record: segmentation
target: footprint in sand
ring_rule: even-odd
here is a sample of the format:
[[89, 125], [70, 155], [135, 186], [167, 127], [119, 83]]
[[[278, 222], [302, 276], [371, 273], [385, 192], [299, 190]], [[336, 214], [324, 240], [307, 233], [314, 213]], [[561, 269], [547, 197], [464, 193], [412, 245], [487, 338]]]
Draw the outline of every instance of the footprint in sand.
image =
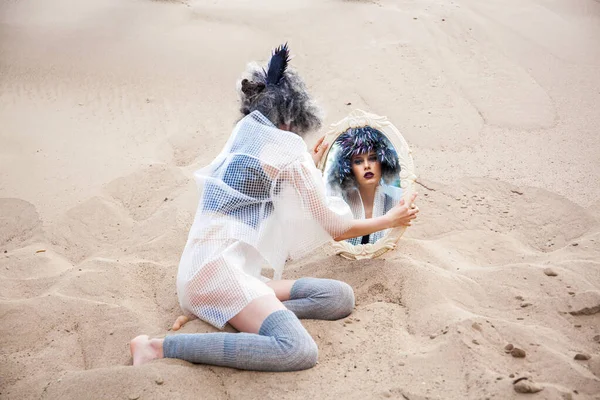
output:
[[134, 247], [153, 243], [149, 248], [156, 248], [156, 240], [166, 234], [175, 235], [180, 229], [173, 228], [173, 220], [177, 221], [177, 207], [170, 207], [172, 200], [182, 192], [188, 183], [193, 184], [179, 169], [160, 164], [156, 164], [141, 169], [131, 174], [113, 181], [105, 186], [105, 195], [93, 197], [70, 209], [54, 224], [47, 229], [53, 247], [64, 254], [72, 263], [76, 264], [91, 256], [100, 254], [117, 259], [123, 254]]
[[233, 128], [233, 125], [229, 126], [221, 124], [217, 125], [210, 120], [203, 126], [180, 130], [175, 134], [169, 137], [167, 145], [171, 146], [174, 165], [181, 167], [185, 167], [197, 162], [201, 164], [208, 164], [221, 149]]
[[369, 301], [374, 302], [383, 302], [397, 304], [402, 305], [402, 299], [399, 293], [395, 295], [387, 286], [379, 282], [369, 286], [367, 292], [370, 298]]
[[[174, 296], [175, 266], [171, 264], [135, 261], [119, 261], [102, 258], [93, 258], [82, 263], [79, 268], [63, 278], [62, 282], [55, 287], [56, 292], [70, 298], [79, 298], [92, 302], [114, 304], [120, 299], [124, 299], [128, 305], [143, 309], [147, 308], [160, 315], [165, 315], [171, 310], [178, 307], [177, 297]], [[119, 284], [115, 286], [114, 277], [119, 276]]]
[[519, 378], [513, 382], [513, 387], [516, 392], [521, 393], [535, 393], [539, 392], [543, 390], [542, 386], [534, 382], [528, 377], [522, 377], [524, 378]]
[[48, 235], [54, 247], [68, 258], [72, 263], [76, 264], [98, 251], [110, 247], [114, 247], [125, 244], [134, 237], [134, 221], [127, 217], [119, 206], [102, 197], [93, 197], [66, 212], [57, 222], [48, 228]]
[[133, 219], [137, 221], [148, 219], [153, 214], [171, 198], [177, 194], [179, 188], [188, 183], [189, 179], [177, 168], [173, 168], [163, 164], [152, 164], [137, 171], [127, 176], [117, 179], [106, 185], [105, 189], [108, 194], [128, 211]]
[[587, 315], [592, 315], [600, 312], [600, 291], [585, 291], [587, 292], [578, 293], [574, 295], [570, 298], [569, 306], [569, 313], [574, 316]]
[[42, 222], [34, 205], [24, 200], [13, 198], [0, 198], [0, 250], [3, 252], [17, 247], [35, 236], [35, 234], [41, 231], [42, 226]]
[[[9, 353], [16, 362], [10, 372], [17, 378], [23, 378], [40, 364], [44, 365], [49, 374], [67, 364], [71, 370], [81, 370], [127, 364], [129, 356], [123, 349], [123, 344], [137, 333], [145, 323], [139, 316], [126, 307], [87, 300], [82, 297], [72, 297], [57, 293], [46, 296], [22, 301], [15, 301], [6, 306], [6, 312], [0, 332], [5, 340], [3, 344], [3, 352]], [[22, 343], [30, 343], [27, 347], [23, 347]], [[23, 316], [33, 316], [24, 319]]]

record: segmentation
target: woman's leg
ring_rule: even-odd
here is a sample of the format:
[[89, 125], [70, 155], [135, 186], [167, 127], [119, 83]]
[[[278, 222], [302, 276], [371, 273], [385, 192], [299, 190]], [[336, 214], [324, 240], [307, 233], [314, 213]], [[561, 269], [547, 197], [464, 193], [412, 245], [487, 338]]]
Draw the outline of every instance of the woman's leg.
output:
[[306, 278], [302, 278], [297, 280], [289, 280], [271, 281], [267, 283], [275, 292], [276, 296], [282, 302], [285, 307], [295, 313], [298, 318], [305, 319], [338, 320], [347, 316], [353, 311], [355, 303], [354, 293], [351, 287], [347, 284], [340, 281], [328, 279]]
[[[273, 289], [278, 300], [282, 302], [285, 307], [295, 313], [298, 318], [304, 319], [336, 320], [346, 317], [352, 313], [355, 303], [354, 292], [348, 284], [337, 280], [310, 278], [302, 278], [298, 280], [273, 280], [266, 283]], [[172, 329], [176, 332], [190, 319], [186, 316], [179, 316], [175, 322]], [[253, 316], [248, 322], [263, 321], [265, 316]], [[247, 327], [241, 330], [247, 332], [257, 332], [260, 327]], [[242, 318], [245, 314], [239, 314], [230, 321], [240, 324], [244, 321], [236, 321], [236, 317]]]
[[230, 324], [242, 333], [217, 333], [172, 335], [162, 339], [150, 339], [144, 335], [131, 340], [131, 350], [135, 365], [139, 365], [157, 358], [176, 358], [196, 363], [231, 367], [241, 369], [267, 371], [290, 371], [308, 369], [316, 364], [318, 353], [316, 344], [295, 315], [284, 307], [275, 296], [270, 295], [255, 299], [237, 315], [230, 320]]

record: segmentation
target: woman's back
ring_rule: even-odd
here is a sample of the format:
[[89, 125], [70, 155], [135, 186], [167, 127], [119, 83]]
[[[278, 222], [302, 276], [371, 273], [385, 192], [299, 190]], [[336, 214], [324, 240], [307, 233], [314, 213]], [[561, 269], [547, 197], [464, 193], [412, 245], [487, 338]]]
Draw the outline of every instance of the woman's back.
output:
[[[307, 152], [305, 142], [296, 134], [278, 129], [259, 112], [253, 112], [238, 123], [224, 148], [211, 164], [197, 171], [195, 175], [200, 191], [200, 200], [195, 219], [188, 238], [187, 252], [202, 244], [229, 241], [241, 241], [255, 248], [279, 276], [286, 258], [300, 256], [331, 239], [331, 232], [340, 233], [347, 229], [351, 216], [346, 206], [332, 211], [327, 201], [321, 176]], [[197, 264], [201, 264], [207, 253], [194, 250]], [[321, 220], [315, 219], [316, 214]]]
[[244, 223], [256, 229], [261, 221], [273, 211], [273, 204], [270, 198], [273, 182], [264, 171], [259, 160], [253, 157], [243, 154], [235, 154], [215, 168], [214, 173], [223, 177], [220, 179], [207, 179], [204, 187], [203, 200], [204, 212], [217, 212], [227, 216], [232, 216]]

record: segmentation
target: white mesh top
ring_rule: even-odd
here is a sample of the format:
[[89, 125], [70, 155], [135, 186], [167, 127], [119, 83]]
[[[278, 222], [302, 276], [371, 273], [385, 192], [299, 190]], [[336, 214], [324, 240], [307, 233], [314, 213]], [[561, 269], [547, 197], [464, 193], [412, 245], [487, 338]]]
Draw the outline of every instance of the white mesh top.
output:
[[347, 231], [351, 226], [353, 218], [348, 205], [340, 198], [326, 196], [321, 172], [316, 168], [303, 140], [296, 134], [276, 128], [266, 117], [256, 111], [239, 121], [224, 148], [211, 164], [197, 171], [195, 175], [199, 188], [200, 199], [196, 214], [179, 267], [177, 286], [180, 302], [183, 309], [220, 328], [253, 299], [272, 292], [260, 279], [261, 268], [268, 266], [274, 269], [274, 279], [280, 279], [286, 259], [300, 257]]

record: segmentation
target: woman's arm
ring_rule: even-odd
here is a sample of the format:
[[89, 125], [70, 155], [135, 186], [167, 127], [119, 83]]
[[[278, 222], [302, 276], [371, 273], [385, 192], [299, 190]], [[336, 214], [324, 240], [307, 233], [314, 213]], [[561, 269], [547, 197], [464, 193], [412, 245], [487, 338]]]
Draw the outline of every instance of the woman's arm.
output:
[[[403, 199], [387, 213], [383, 216], [366, 220], [353, 220], [349, 229], [342, 234], [336, 222], [340, 217], [327, 207], [323, 191], [314, 180], [315, 179], [306, 165], [302, 164], [295, 164], [279, 172], [278, 179], [292, 183], [301, 199], [303, 204], [307, 211], [311, 213], [313, 218], [338, 241], [349, 238], [356, 237], [399, 226], [409, 226], [412, 219], [416, 218], [417, 208], [410, 208], [406, 206]], [[413, 193], [408, 204], [412, 205], [417, 195]]]
[[334, 238], [335, 241], [339, 241], [361, 236], [368, 235], [375, 232], [400, 226], [408, 226], [412, 225], [412, 220], [415, 219], [419, 210], [415, 205], [413, 209], [413, 204], [416, 198], [417, 194], [413, 194], [410, 198], [410, 206], [405, 205], [405, 201], [403, 199], [387, 213], [382, 216], [374, 218], [359, 220], [354, 220], [351, 228], [340, 236]]
[[389, 223], [385, 215], [379, 217], [367, 219], [355, 219], [352, 224], [351, 228], [340, 236], [334, 238], [335, 241], [340, 241], [361, 236], [368, 235], [375, 232], [387, 229], [389, 228]]

